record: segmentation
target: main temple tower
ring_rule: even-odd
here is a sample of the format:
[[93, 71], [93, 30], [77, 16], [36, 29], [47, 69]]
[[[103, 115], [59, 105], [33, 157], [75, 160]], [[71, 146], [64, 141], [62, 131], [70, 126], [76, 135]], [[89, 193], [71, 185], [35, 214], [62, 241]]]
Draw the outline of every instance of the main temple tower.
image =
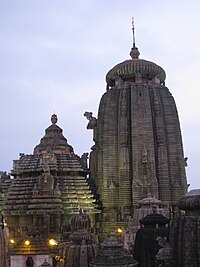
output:
[[[92, 149], [90, 160], [91, 179], [95, 181], [97, 193], [100, 197], [103, 212], [101, 220], [103, 224], [98, 226], [105, 232], [114, 227], [124, 226], [128, 215], [134, 210], [134, 208], [140, 200], [150, 194], [161, 200], [166, 208], [172, 208], [177, 202], [187, 191], [187, 186], [185, 170], [185, 162], [179, 121], [175, 102], [173, 97], [169, 90], [165, 85], [166, 74], [162, 68], [154, 63], [143, 59], [139, 59], [140, 54], [138, 49], [135, 45], [135, 37], [133, 39], [133, 47], [130, 53], [131, 59], [127, 60], [114, 66], [106, 75], [107, 90], [101, 98], [97, 119], [93, 118], [91, 113], [86, 113], [89, 120], [88, 129], [94, 129], [94, 140], [95, 144]], [[134, 37], [134, 26], [133, 28], [133, 37]]]

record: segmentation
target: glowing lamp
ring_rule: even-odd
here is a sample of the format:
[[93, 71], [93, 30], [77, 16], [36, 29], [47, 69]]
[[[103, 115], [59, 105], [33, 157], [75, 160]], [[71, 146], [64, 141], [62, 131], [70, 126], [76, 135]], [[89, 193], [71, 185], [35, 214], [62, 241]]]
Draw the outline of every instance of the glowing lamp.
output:
[[28, 240], [27, 240], [24, 242], [26, 246], [30, 245], [30, 241]]
[[51, 240], [50, 238], [49, 243], [51, 246], [55, 246], [59, 244], [58, 243], [56, 240], [52, 239]]
[[122, 233], [122, 229], [120, 228], [118, 228], [117, 231], [120, 235]]

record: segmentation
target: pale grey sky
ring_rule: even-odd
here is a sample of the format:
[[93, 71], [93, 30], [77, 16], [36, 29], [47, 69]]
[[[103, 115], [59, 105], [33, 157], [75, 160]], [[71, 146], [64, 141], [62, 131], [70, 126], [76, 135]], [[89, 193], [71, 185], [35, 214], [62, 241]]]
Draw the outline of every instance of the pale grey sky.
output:
[[92, 132], [86, 130], [87, 121], [83, 115], [84, 111], [92, 111], [96, 117], [101, 95], [106, 91], [105, 75], [114, 65], [129, 58], [129, 54], [132, 44], [131, 17], [135, 16], [136, 38], [136, 44], [140, 51], [140, 57], [154, 62], [164, 68], [167, 74], [166, 85], [174, 96], [178, 109], [182, 132], [184, 147], [184, 152], [188, 159], [187, 175], [190, 188], [200, 188], [198, 163], [200, 165], [200, 104], [199, 74], [200, 66], [200, 0], [162, 0], [117, 0], [113, 1], [101, 0], [33, 0], [0, 0], [0, 84], [1, 100], [0, 111], [2, 115], [1, 123], [0, 148], [0, 170], [9, 171], [12, 167], [12, 161], [18, 158], [20, 151], [30, 155], [44, 134], [44, 130], [50, 125], [50, 116], [54, 111], [58, 116], [58, 125], [63, 128], [65, 137], [74, 148], [76, 154], [80, 155], [85, 152], [89, 152], [92, 145]]

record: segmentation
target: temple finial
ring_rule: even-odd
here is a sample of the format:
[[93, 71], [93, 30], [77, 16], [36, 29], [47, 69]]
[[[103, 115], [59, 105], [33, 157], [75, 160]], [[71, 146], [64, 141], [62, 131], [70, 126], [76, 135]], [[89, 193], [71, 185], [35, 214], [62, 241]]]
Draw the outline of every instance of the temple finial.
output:
[[135, 48], [135, 30], [134, 21], [134, 17], [132, 17], [132, 25], [133, 39], [133, 48]]
[[58, 120], [57, 117], [58, 116], [54, 113], [51, 117], [51, 120], [52, 124], [56, 124]]
[[138, 59], [140, 54], [139, 50], [138, 49], [135, 45], [135, 28], [134, 23], [134, 19], [132, 16], [132, 25], [133, 39], [133, 46], [131, 50], [130, 55], [132, 58], [133, 59]]

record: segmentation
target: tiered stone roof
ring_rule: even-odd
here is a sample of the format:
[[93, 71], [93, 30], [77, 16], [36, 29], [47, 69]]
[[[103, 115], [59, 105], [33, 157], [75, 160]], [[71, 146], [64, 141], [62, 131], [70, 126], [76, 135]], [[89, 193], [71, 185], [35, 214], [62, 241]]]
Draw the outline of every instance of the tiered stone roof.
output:
[[45, 136], [41, 139], [40, 144], [36, 146], [34, 150], [34, 154], [41, 154], [46, 153], [47, 149], [50, 151], [50, 150], [57, 154], [71, 154], [69, 153], [73, 152], [73, 148], [69, 145], [66, 138], [65, 138], [62, 133], [64, 131], [58, 126], [56, 124], [58, 120], [56, 115], [54, 113], [51, 118], [52, 125], [48, 127], [45, 131]]
[[34, 213], [36, 212], [40, 213], [45, 212], [61, 213], [65, 212], [73, 214], [78, 212], [80, 208], [91, 212], [95, 210], [95, 200], [85, 177], [89, 171], [84, 165], [80, 157], [73, 153], [73, 148], [67, 143], [67, 139], [62, 134], [62, 129], [56, 125], [57, 119], [56, 115], [54, 114], [51, 119], [52, 125], [45, 130], [46, 134], [41, 140], [40, 144], [35, 147], [34, 154], [30, 155], [21, 154], [20, 159], [14, 161], [14, 167], [11, 173], [15, 178], [9, 190], [7, 197], [7, 201], [4, 209], [7, 214]]
[[4, 197], [10, 186], [12, 182], [12, 180], [9, 175], [5, 172], [0, 172], [0, 214], [1, 216], [1, 212], [3, 205], [4, 207], [4, 201], [5, 201]]
[[[11, 238], [15, 240], [17, 245], [10, 249], [13, 254], [23, 254], [23, 241], [34, 229], [37, 234], [38, 238], [43, 238], [45, 241], [52, 236], [58, 240], [62, 238], [62, 233], [63, 225], [69, 224], [71, 216], [79, 213], [80, 208], [86, 211], [93, 216], [99, 212], [93, 193], [89, 185], [86, 177], [89, 171], [84, 160], [74, 153], [72, 146], [68, 144], [67, 139], [63, 136], [62, 129], [56, 125], [58, 117], [54, 114], [51, 119], [52, 125], [47, 128], [44, 136], [34, 150], [33, 154], [29, 155], [21, 154], [19, 159], [14, 161], [13, 169], [10, 174], [14, 177], [6, 195], [3, 209]], [[37, 255], [37, 243], [34, 243], [36, 247], [33, 251]], [[33, 242], [37, 237], [33, 236]]]

